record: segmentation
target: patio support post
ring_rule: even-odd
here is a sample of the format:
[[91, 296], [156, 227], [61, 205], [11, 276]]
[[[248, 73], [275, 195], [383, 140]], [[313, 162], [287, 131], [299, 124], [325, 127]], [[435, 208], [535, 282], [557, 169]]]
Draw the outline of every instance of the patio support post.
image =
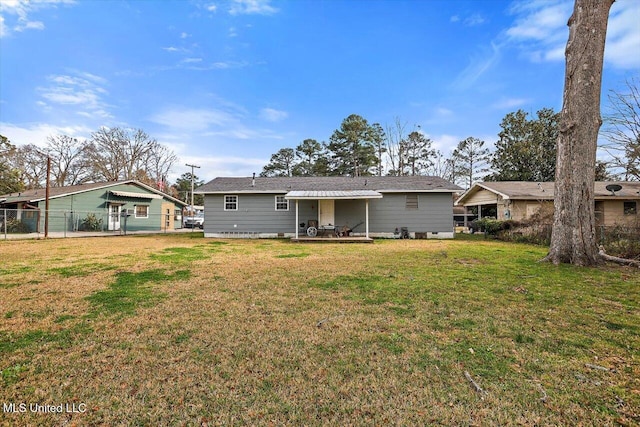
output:
[[296, 220], [295, 227], [295, 236], [296, 240], [298, 239], [299, 225], [299, 201], [300, 200], [296, 199], [296, 209], [295, 222]]
[[366, 238], [369, 238], [369, 199], [365, 199], [365, 213], [366, 233]]

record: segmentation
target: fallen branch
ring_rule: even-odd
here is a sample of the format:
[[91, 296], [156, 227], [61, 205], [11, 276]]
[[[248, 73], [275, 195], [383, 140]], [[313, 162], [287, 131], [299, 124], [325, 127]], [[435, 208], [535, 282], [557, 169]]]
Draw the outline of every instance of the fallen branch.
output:
[[617, 257], [610, 255], [606, 254], [605, 250], [603, 246], [599, 246], [599, 253], [600, 257], [607, 261], [617, 263], [623, 265], [627, 265], [636, 266], [640, 268], [640, 261], [636, 260]]
[[331, 317], [327, 317], [323, 319], [322, 319], [315, 325], [318, 327], [322, 327], [323, 324], [339, 317], [344, 316], [344, 312], [340, 312], [340, 313]]
[[482, 394], [486, 394], [486, 391], [485, 391], [475, 382], [467, 370], [466, 372], [465, 370], [464, 374], [466, 378], [473, 386], [478, 393]]

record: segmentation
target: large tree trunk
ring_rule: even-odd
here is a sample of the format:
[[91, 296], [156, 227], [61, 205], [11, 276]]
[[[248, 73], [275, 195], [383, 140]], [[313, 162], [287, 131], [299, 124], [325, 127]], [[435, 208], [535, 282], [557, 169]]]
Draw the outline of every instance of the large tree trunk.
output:
[[609, 11], [614, 0], [576, 0], [573, 13], [569, 21], [569, 37], [566, 48], [566, 61], [565, 82], [558, 140], [555, 183], [555, 205], [554, 222], [549, 253], [545, 259], [554, 263], [569, 263], [577, 265], [594, 265], [601, 262], [598, 253], [595, 230], [594, 184], [595, 180], [596, 153], [598, 132], [602, 122], [600, 112], [601, 85], [605, 40]]

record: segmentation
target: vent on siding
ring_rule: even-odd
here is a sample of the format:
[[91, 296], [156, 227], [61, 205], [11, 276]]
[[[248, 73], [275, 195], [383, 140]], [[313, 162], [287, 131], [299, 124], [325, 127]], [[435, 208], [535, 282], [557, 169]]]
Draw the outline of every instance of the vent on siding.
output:
[[406, 206], [405, 204], [406, 209], [418, 209], [418, 195], [416, 194], [410, 194], [406, 195]]

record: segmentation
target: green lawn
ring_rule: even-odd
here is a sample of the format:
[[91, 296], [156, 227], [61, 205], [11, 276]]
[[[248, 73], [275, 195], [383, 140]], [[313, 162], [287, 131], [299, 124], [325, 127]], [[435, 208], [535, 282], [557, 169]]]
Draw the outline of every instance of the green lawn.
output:
[[[467, 237], [450, 241], [377, 241], [373, 244], [295, 244], [282, 240], [210, 240], [197, 233], [169, 235], [0, 242], [0, 396], [4, 406], [0, 418], [1, 425], [453, 425], [637, 425], [640, 421], [640, 269], [615, 266], [593, 269], [540, 263], [546, 248]], [[73, 411], [61, 413], [33, 413], [28, 405], [37, 404]], [[9, 403], [26, 404], [25, 413], [7, 413]]]

